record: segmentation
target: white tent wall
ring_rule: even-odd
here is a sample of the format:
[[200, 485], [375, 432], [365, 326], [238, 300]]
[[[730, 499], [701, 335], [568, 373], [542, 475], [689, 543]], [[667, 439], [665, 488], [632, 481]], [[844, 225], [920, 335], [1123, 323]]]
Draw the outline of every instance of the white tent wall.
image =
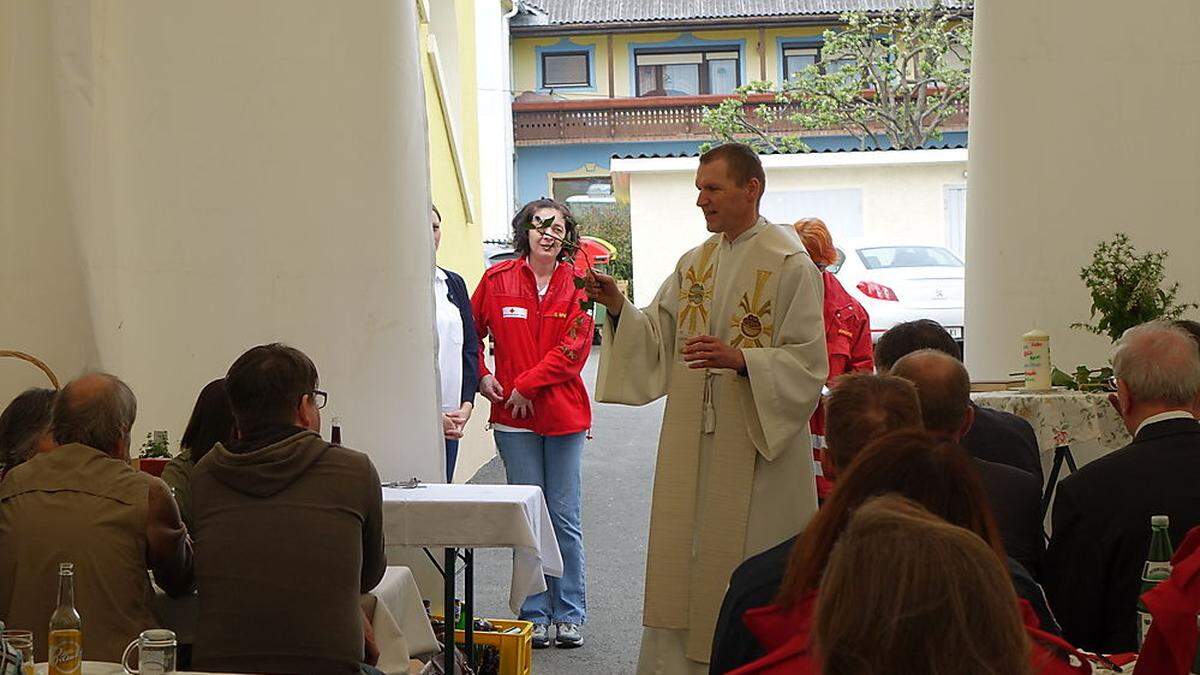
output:
[[[414, 4], [379, 1], [331, 4], [317, 0], [61, 2], [0, 0], [0, 280], [0, 345], [40, 354], [66, 379], [86, 368], [103, 368], [126, 379], [140, 398], [135, 443], [150, 429], [169, 429], [177, 440], [199, 390], [253, 344], [279, 340], [296, 346], [313, 357], [331, 401], [322, 414], [343, 417], [345, 444], [369, 453], [385, 479], [443, 476], [434, 358], [431, 233], [425, 223], [428, 210], [427, 145]], [[5, 363], [0, 370], [0, 390], [6, 398], [36, 378]]]
[[1020, 335], [1036, 326], [1052, 334], [1052, 359], [1067, 371], [1081, 362], [1101, 366], [1108, 358], [1109, 340], [1068, 328], [1071, 322], [1087, 320], [1091, 300], [1078, 276], [1099, 241], [1126, 231], [1140, 251], [1166, 248], [1169, 279], [1182, 282], [1182, 300], [1200, 300], [1200, 268], [1193, 259], [1200, 246], [1200, 125], [1196, 124], [1200, 81], [1200, 4], [1189, 0], [1149, 0], [1134, 4], [1112, 0], [980, 0], [976, 9], [968, 173], [966, 359], [974, 379], [996, 379], [1020, 368]]

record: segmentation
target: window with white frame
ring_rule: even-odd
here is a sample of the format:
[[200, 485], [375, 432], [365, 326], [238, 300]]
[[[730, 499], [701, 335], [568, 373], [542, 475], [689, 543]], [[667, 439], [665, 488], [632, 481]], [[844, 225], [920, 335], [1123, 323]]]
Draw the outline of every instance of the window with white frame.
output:
[[635, 53], [636, 71], [636, 96], [672, 96], [718, 94], [731, 94], [740, 84], [740, 56], [738, 51], [726, 47], [717, 49], [684, 51], [640, 50]]
[[591, 86], [589, 54], [586, 50], [575, 52], [555, 52], [542, 54], [542, 88], [569, 87], [587, 87]]
[[844, 58], [828, 59], [824, 53], [821, 43], [808, 42], [786, 43], [782, 44], [783, 77], [785, 81], [801, 75], [808, 66], [816, 65], [818, 72], [823, 74], [834, 73], [855, 62], [852, 58]]

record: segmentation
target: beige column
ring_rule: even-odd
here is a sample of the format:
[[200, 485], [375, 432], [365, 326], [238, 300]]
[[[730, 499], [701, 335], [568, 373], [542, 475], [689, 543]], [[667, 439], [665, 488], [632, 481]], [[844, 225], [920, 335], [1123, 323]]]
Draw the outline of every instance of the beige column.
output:
[[[250, 345], [277, 340], [295, 345], [314, 358], [331, 401], [323, 414], [343, 417], [345, 443], [370, 453], [384, 478], [438, 477], [442, 463], [437, 422], [426, 137], [413, 3], [378, 1], [330, 4], [319, 0], [55, 2], [0, 0], [0, 236], [0, 344], [40, 353], [66, 378], [86, 367], [104, 367], [129, 381], [141, 402], [135, 442], [149, 429], [167, 428], [177, 440], [199, 389]], [[13, 394], [26, 375], [0, 369], [0, 397]]]
[[1196, 113], [1200, 102], [1200, 41], [1200, 4], [1189, 0], [1151, 0], [1133, 5], [1115, 0], [982, 0], [977, 4], [971, 105], [967, 249], [966, 358], [975, 379], [998, 378], [1020, 367], [1020, 334], [1036, 326], [1052, 334], [1052, 359], [1067, 371], [1079, 363], [1101, 365], [1107, 357], [1109, 340], [1067, 328], [1072, 321], [1087, 321], [1091, 300], [1078, 275], [1097, 243], [1119, 231], [1129, 233], [1138, 249], [1169, 249], [1168, 275], [1181, 282], [1184, 299], [1200, 298], [1200, 267], [1194, 259], [1200, 247], [1200, 132]]

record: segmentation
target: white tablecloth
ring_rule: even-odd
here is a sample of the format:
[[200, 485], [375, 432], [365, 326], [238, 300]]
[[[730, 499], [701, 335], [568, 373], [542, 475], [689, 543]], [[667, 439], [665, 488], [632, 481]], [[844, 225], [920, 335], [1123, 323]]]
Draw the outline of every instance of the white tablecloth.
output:
[[1042, 453], [1052, 453], [1057, 446], [1073, 446], [1095, 442], [1104, 454], [1120, 448], [1132, 441], [1121, 420], [1108, 401], [1108, 393], [1088, 393], [1057, 389], [1046, 392], [1030, 392], [1015, 390], [972, 393], [971, 398], [976, 404], [1009, 412], [1029, 421], [1035, 432]]
[[432, 548], [513, 548], [514, 556], [510, 593], [510, 609], [517, 614], [526, 597], [546, 590], [544, 575], [560, 577], [564, 567], [541, 489], [537, 486], [511, 485], [431, 484], [413, 489], [383, 488], [384, 538], [389, 546], [422, 546]]
[[[125, 675], [125, 672], [120, 664], [103, 662], [84, 661], [80, 673], [83, 675]], [[36, 675], [46, 675], [47, 671], [47, 663], [40, 663], [35, 665], [35, 671]], [[213, 675], [211, 674], [205, 674], [198, 671], [177, 671], [180, 672], [192, 673], [194, 675]]]
[[[440, 647], [424, 610], [420, 593], [410, 571], [405, 567], [389, 566], [377, 587], [362, 597], [363, 608], [371, 618], [380, 655], [379, 669], [387, 673], [407, 673], [410, 657], [436, 653]], [[178, 598], [170, 598], [159, 589], [155, 599], [155, 613], [164, 626], [174, 631], [180, 644], [194, 644], [196, 623], [198, 614], [198, 596], [194, 594]]]

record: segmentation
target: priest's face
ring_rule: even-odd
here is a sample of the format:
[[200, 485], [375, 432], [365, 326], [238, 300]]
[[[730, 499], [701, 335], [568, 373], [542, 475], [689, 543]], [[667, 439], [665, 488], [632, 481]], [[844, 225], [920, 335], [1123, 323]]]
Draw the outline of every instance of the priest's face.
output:
[[707, 230], [714, 233], [723, 233], [729, 231], [737, 231], [756, 218], [757, 188], [757, 179], [752, 179], [743, 186], [739, 186], [730, 174], [725, 160], [719, 158], [700, 165], [697, 171], [695, 184], [699, 194], [695, 203], [702, 211], [706, 221]]

